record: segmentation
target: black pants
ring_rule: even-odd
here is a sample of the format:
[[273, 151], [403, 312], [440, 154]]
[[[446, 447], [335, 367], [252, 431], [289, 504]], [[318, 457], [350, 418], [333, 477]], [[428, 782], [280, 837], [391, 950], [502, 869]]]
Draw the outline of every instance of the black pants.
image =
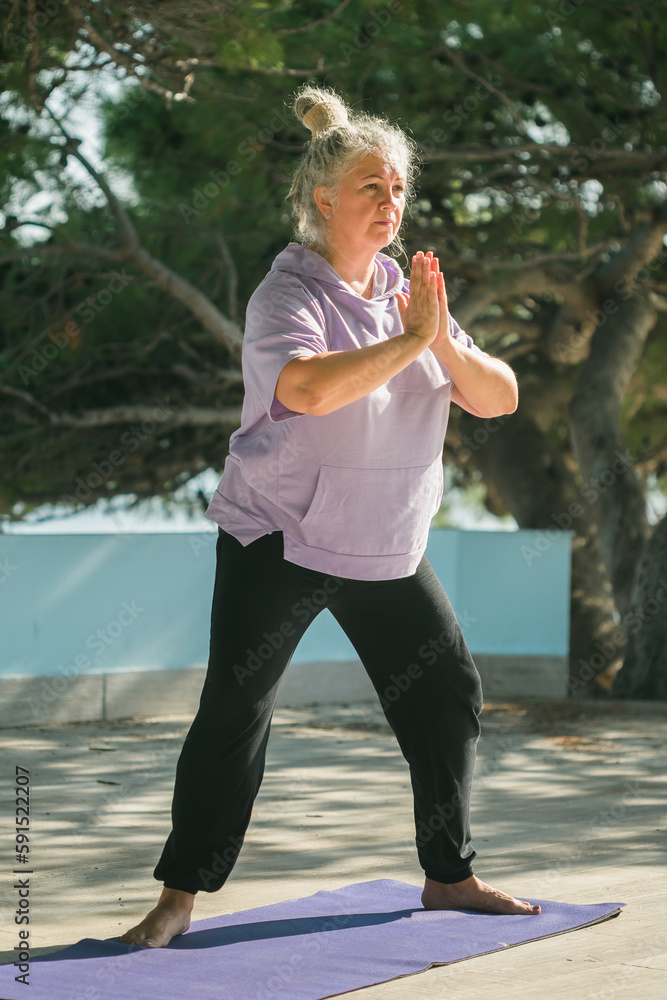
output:
[[385, 715], [409, 765], [413, 793], [418, 857], [426, 876], [439, 882], [454, 883], [470, 877], [476, 852], [471, 846], [469, 823], [470, 793], [482, 705], [481, 681], [450, 603], [426, 556], [413, 575], [395, 580], [366, 581], [330, 576], [284, 560], [282, 532], [265, 535], [244, 547], [232, 535], [219, 528], [208, 669], [196, 716], [188, 732], [177, 764], [172, 813], [173, 826], [153, 875], [167, 887], [191, 892], [219, 890], [229, 876], [240, 851], [263, 776], [271, 719], [280, 680], [302, 635], [321, 609], [327, 606], [353, 644], [377, 692]]

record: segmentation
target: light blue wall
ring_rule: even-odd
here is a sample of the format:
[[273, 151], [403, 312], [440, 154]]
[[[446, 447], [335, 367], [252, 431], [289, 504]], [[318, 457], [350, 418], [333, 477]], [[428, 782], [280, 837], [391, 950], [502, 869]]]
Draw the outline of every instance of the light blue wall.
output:
[[[196, 533], [0, 535], [0, 676], [11, 677], [90, 674], [114, 670], [179, 668], [206, 664], [217, 531]], [[570, 558], [571, 532], [514, 531], [510, 532], [433, 529], [426, 552], [453, 605], [472, 653], [567, 656], [569, 640]], [[327, 610], [313, 622], [296, 651], [294, 662], [303, 662], [357, 659], [355, 650]]]

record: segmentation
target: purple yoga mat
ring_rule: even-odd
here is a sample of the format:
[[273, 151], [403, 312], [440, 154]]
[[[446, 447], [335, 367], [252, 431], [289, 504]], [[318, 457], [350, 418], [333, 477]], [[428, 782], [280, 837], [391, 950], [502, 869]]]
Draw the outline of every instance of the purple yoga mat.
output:
[[321, 891], [307, 897], [194, 922], [187, 933], [175, 938], [166, 949], [154, 949], [123, 944], [116, 938], [105, 940], [85, 939], [57, 953], [31, 959], [28, 989], [13, 979], [18, 970], [12, 965], [0, 966], [0, 1000], [142, 1000], [159, 995], [162, 1000], [306, 1000], [318, 1000], [426, 970], [429, 966], [452, 963], [589, 925], [617, 915], [626, 903], [571, 904], [531, 898], [543, 908], [540, 915], [488, 915], [469, 910], [427, 911], [420, 906], [421, 887], [387, 879], [352, 884], [334, 891]]

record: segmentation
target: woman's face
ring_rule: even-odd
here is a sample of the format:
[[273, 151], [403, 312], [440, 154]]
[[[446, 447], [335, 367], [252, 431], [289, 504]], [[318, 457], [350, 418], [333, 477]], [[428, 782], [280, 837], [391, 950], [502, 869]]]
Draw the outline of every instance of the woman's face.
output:
[[372, 152], [361, 157], [349, 173], [341, 180], [337, 204], [330, 204], [328, 190], [322, 186], [316, 189], [316, 199], [323, 212], [331, 211], [333, 217], [326, 222], [331, 244], [345, 248], [346, 252], [361, 252], [366, 249], [374, 253], [391, 243], [400, 229], [405, 203], [405, 173], [399, 158], [391, 161]]

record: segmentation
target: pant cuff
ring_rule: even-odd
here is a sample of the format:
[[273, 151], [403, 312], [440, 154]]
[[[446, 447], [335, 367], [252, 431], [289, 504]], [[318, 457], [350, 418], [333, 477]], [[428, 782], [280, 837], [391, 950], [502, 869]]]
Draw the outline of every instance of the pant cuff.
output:
[[452, 884], [460, 882], [472, 876], [473, 874], [472, 866], [468, 865], [466, 868], [456, 872], [440, 873], [429, 870], [425, 870], [425, 876], [434, 881], [446, 884]]

